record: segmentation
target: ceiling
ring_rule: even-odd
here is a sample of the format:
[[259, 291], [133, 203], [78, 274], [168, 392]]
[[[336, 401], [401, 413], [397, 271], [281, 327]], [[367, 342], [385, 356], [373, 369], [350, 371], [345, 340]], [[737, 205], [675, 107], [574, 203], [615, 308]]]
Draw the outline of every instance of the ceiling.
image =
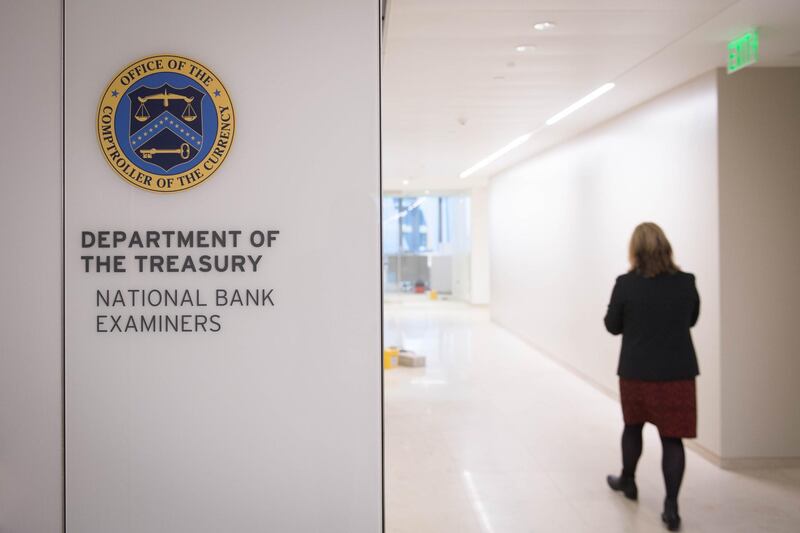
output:
[[[757, 66], [800, 66], [800, 0], [390, 0], [387, 6], [382, 76], [383, 176], [384, 190], [412, 192], [456, 190], [486, 184], [487, 178], [514, 163], [535, 154], [694, 77], [726, 63], [726, 43], [754, 26], [759, 28], [761, 58]], [[616, 82], [616, 88], [555, 125], [544, 127], [545, 120], [606, 82]], [[518, 137], [535, 130], [531, 140], [464, 180], [458, 174]], [[537, 32], [532, 26], [541, 21], [554, 21], [556, 28]], [[516, 52], [517, 45], [534, 45], [534, 52]]]

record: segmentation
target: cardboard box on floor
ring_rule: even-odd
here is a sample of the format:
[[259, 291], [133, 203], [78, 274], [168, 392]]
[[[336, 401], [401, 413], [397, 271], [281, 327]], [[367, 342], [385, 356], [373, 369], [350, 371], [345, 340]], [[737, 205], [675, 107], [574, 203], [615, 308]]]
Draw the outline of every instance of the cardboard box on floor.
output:
[[399, 362], [400, 366], [411, 367], [424, 367], [426, 361], [425, 356], [417, 354], [413, 352], [401, 350], [399, 356]]

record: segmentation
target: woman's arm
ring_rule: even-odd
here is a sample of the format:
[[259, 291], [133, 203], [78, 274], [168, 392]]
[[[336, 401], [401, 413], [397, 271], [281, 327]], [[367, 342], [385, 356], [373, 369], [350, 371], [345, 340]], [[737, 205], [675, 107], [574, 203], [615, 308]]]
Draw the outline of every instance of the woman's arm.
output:
[[699, 316], [700, 306], [700, 301], [699, 294], [696, 288], [695, 279], [692, 275], [692, 290], [694, 294], [694, 306], [692, 314], [690, 323], [690, 327], [694, 327], [697, 322]]
[[604, 321], [606, 329], [612, 334], [617, 335], [623, 332], [623, 314], [624, 304], [622, 296], [620, 277], [618, 277], [612, 292], [611, 298]]

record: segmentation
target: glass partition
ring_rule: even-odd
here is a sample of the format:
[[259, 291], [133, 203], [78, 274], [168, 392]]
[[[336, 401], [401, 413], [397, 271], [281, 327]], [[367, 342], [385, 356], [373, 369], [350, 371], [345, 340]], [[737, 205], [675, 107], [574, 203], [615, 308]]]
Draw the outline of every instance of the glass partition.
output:
[[469, 197], [461, 195], [435, 196], [430, 195], [414, 196], [396, 196], [388, 195], [383, 197], [383, 232], [384, 288], [385, 292], [423, 292], [432, 289], [444, 294], [453, 293], [454, 285], [453, 273], [457, 270], [453, 256], [469, 254]]

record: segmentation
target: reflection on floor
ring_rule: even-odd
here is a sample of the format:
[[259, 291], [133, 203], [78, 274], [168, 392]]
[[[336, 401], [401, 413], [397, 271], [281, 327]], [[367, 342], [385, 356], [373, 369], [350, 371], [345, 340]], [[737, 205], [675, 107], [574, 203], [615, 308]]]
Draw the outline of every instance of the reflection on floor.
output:
[[[487, 310], [457, 303], [396, 296], [387, 298], [385, 311], [386, 345], [400, 345], [428, 356], [426, 369], [399, 368], [386, 371], [386, 510], [388, 533], [500, 533], [661, 532], [660, 513], [664, 491], [660, 471], [660, 447], [656, 431], [650, 427], [645, 431], [645, 449], [638, 473], [640, 500], [634, 504], [606, 488], [604, 476], [620, 469], [618, 445], [622, 422], [618, 404], [490, 321]], [[687, 472], [680, 501], [685, 532], [800, 532], [800, 469], [751, 470], [744, 472], [723, 471], [687, 449]]]

